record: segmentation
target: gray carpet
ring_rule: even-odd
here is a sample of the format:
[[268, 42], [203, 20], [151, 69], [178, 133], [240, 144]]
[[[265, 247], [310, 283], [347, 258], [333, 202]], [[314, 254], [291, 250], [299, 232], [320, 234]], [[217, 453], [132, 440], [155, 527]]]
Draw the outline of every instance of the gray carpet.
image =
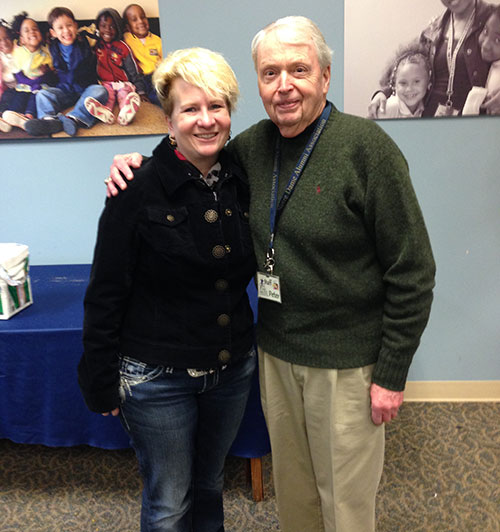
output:
[[[399, 418], [387, 427], [386, 465], [377, 499], [377, 532], [500, 532], [500, 403], [408, 403], [403, 406]], [[105, 451], [88, 447], [52, 448], [16, 444], [0, 439], [0, 532], [139, 532], [140, 486], [134, 454], [130, 451]], [[243, 458], [229, 457], [226, 464], [226, 485], [225, 494], [226, 532], [267, 532], [279, 530], [272, 488], [270, 456], [264, 457], [265, 501], [253, 503]]]

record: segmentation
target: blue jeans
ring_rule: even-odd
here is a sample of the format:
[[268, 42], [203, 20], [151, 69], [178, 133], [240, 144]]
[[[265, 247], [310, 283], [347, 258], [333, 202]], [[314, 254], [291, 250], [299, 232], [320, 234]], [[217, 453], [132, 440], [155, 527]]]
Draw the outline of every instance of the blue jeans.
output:
[[122, 402], [120, 413], [122, 423], [129, 435], [137, 456], [144, 484], [141, 517], [141, 532], [223, 532], [223, 469], [226, 456], [237, 433], [247, 401], [256, 360], [253, 348], [248, 356], [238, 363], [199, 377], [191, 377], [186, 370], [147, 365], [128, 357], [122, 357], [120, 366]]
[[31, 114], [33, 117], [37, 117], [37, 113], [35, 101], [35, 94], [28, 92], [16, 91], [15, 89], [9, 88], [3, 93], [0, 103], [0, 117], [4, 111], [8, 110], [24, 114]]
[[93, 97], [101, 103], [106, 105], [108, 98], [108, 93], [104, 86], [94, 84], [86, 87], [82, 93], [70, 92], [55, 87], [41, 90], [36, 95], [36, 106], [39, 119], [45, 116], [55, 116], [69, 107], [75, 106], [67, 115], [78, 120], [84, 124], [89, 128], [97, 121], [85, 108], [84, 102], [87, 97]]
[[161, 102], [160, 102], [155, 88], [152, 82], [152, 74], [151, 74], [144, 76], [144, 80], [146, 88], [146, 94], [150, 101], [152, 103], [156, 105], [161, 107]]

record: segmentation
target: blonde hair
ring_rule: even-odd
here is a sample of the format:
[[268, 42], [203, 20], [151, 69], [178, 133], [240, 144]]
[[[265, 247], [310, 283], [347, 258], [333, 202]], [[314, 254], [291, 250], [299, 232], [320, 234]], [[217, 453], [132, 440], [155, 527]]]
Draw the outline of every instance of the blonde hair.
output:
[[266, 36], [271, 32], [275, 31], [283, 42], [288, 43], [301, 43], [311, 41], [316, 49], [317, 54], [320, 67], [323, 69], [329, 66], [332, 61], [333, 52], [328, 46], [323, 35], [316, 24], [308, 18], [303, 16], [288, 16], [279, 19], [271, 23], [258, 32], [253, 39], [251, 45], [252, 57], [256, 71], [257, 69], [257, 59], [258, 47]]
[[221, 54], [204, 48], [196, 47], [192, 48], [182, 49], [170, 53], [158, 66], [153, 75], [152, 80], [164, 111], [167, 116], [171, 115], [174, 105], [171, 88], [174, 80], [178, 78], [201, 89], [212, 96], [222, 96], [226, 102], [230, 113], [235, 109], [239, 94], [238, 82], [232, 69]]

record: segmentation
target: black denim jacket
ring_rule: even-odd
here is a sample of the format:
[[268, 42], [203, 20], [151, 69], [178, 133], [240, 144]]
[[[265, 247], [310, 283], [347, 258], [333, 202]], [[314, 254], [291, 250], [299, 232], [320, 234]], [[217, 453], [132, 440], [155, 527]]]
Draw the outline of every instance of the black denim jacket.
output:
[[248, 221], [249, 193], [246, 177], [224, 150], [218, 159], [222, 166], [218, 182], [212, 191], [199, 177], [200, 173], [189, 163], [178, 158], [165, 138], [154, 151], [152, 156], [135, 174], [127, 189], [108, 201], [101, 216], [90, 281], [84, 301], [85, 311], [83, 336], [84, 352], [79, 367], [79, 383], [90, 410], [108, 411], [119, 405], [118, 390], [119, 379], [118, 354], [128, 355], [146, 363], [181, 368], [213, 368], [235, 362], [249, 351], [253, 343], [253, 317], [245, 289], [256, 268]]

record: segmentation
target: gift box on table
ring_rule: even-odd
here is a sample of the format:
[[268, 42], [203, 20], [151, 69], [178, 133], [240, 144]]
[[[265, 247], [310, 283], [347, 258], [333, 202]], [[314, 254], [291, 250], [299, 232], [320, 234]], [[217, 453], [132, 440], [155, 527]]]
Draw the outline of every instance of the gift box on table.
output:
[[5, 320], [33, 303], [31, 285], [29, 274], [29, 251], [28, 246], [15, 243], [0, 243], [0, 320]]

